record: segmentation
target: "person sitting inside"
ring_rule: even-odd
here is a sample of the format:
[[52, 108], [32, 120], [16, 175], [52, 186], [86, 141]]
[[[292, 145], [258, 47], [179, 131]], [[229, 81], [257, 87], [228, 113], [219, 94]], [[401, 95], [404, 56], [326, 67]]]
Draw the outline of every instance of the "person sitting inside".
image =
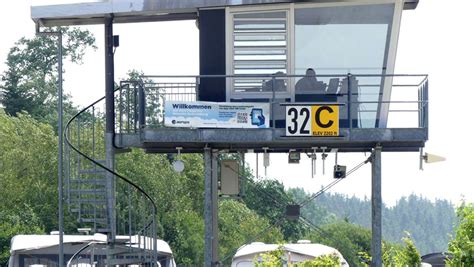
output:
[[285, 79], [286, 81], [285, 74], [281, 71], [279, 71], [274, 74], [275, 78], [273, 79], [271, 79], [263, 83], [262, 87], [263, 91], [286, 91], [286, 86]]
[[324, 94], [326, 89], [326, 84], [323, 82], [317, 80], [315, 70], [309, 67], [306, 71], [306, 76], [302, 78], [296, 83], [295, 87], [296, 91], [310, 91], [315, 93]]

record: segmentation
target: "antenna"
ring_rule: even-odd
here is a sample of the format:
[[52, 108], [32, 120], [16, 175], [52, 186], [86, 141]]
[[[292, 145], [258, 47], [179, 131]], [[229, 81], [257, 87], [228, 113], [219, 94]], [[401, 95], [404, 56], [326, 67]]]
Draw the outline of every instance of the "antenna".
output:
[[441, 162], [446, 160], [446, 158], [438, 155], [427, 153], [425, 152], [423, 155], [423, 148], [421, 148], [420, 151], [420, 170], [424, 170], [423, 167], [423, 162], [428, 163], [426, 164], [432, 163]]

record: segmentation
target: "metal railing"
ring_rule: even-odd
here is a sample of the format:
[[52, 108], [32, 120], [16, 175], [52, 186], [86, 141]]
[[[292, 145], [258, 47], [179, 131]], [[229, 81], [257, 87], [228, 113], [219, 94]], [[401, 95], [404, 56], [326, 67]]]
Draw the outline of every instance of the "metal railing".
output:
[[[157, 257], [157, 224], [156, 220], [157, 208], [152, 198], [136, 183], [113, 170], [105, 166], [105, 133], [104, 98], [101, 98], [85, 108], [68, 121], [64, 133], [66, 144], [66, 167], [65, 171], [67, 196], [66, 200], [69, 205], [70, 212], [77, 215], [77, 219], [82, 227], [90, 227], [94, 233], [109, 232], [116, 228], [114, 236], [128, 237], [127, 241], [121, 240], [116, 246], [126, 246], [128, 255], [119, 254], [113, 255], [115, 259], [127, 259], [131, 262], [148, 266], [155, 266]], [[127, 118], [119, 128], [125, 127], [134, 128], [138, 127], [131, 124], [138, 122], [136, 117]], [[106, 172], [114, 175], [113, 188], [107, 186]], [[123, 87], [116, 90], [116, 99], [121, 103]], [[108, 200], [111, 193], [115, 199], [115, 206], [110, 208]], [[133, 110], [126, 110], [127, 117], [138, 113]], [[130, 104], [127, 108], [139, 108], [136, 101]], [[125, 92], [133, 92], [129, 86]], [[132, 101], [132, 94], [126, 98]], [[117, 214], [112, 220], [110, 214]], [[113, 208], [116, 212], [108, 212]], [[116, 113], [120, 113], [118, 107]]]
[[[222, 75], [178, 76], [142, 76], [140, 80], [132, 81], [123, 81], [121, 86], [123, 90], [119, 105], [120, 112], [117, 133], [136, 133], [143, 127], [151, 128], [164, 127], [164, 102], [169, 101], [195, 101], [205, 98], [212, 99], [211, 93], [229, 95], [232, 102], [267, 102], [271, 104], [270, 115], [273, 127], [278, 127], [278, 120], [284, 120], [285, 115], [282, 107], [291, 104], [301, 105], [302, 104], [329, 103], [341, 105], [341, 128], [428, 128], [428, 79], [427, 75], [392, 74], [388, 75], [372, 74], [348, 74], [340, 75], [319, 75], [313, 76], [295, 75]], [[303, 79], [309, 79], [305, 86], [301, 86], [304, 82], [299, 81]]]

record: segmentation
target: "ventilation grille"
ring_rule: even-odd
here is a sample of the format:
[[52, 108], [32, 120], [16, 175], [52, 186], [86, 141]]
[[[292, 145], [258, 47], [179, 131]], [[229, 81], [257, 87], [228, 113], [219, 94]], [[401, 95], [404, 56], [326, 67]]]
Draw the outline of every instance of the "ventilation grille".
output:
[[[287, 11], [273, 11], [271, 12], [243, 13], [233, 14], [233, 74], [238, 75], [261, 75], [278, 74], [283, 75], [287, 73], [287, 50], [288, 41], [287, 28]], [[253, 78], [236, 78], [233, 82], [233, 87], [235, 92], [254, 92], [272, 90], [265, 85], [269, 78], [251, 77]]]

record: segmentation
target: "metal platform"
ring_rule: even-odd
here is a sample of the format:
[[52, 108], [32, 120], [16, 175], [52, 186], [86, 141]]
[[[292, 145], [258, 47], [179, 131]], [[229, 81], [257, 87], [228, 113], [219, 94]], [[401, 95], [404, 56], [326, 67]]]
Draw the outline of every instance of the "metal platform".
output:
[[336, 149], [340, 152], [368, 152], [378, 144], [382, 145], [383, 151], [410, 152], [419, 151], [427, 140], [428, 134], [427, 129], [419, 128], [369, 129], [341, 129], [341, 137], [284, 137], [284, 129], [193, 129], [171, 128], [148, 129], [144, 128], [140, 134], [122, 134], [116, 135], [116, 144], [125, 147], [137, 147], [142, 148], [149, 153], [166, 153], [177, 152], [176, 147], [182, 147], [181, 153], [202, 153], [205, 147], [210, 147], [231, 152], [254, 150], [254, 152], [263, 152], [263, 148], [268, 148], [268, 152], [288, 152], [289, 148], [304, 151], [313, 151], [313, 147], [332, 149]]
[[[285, 136], [285, 105], [313, 105], [309, 103], [272, 98], [251, 100], [267, 102], [270, 107], [270, 115], [271, 125], [267, 128], [242, 129], [232, 128], [185, 128], [165, 126], [165, 115], [164, 107], [166, 101], [184, 101], [188, 102], [198, 101], [200, 83], [204, 76], [147, 76], [139, 81], [123, 81], [118, 98], [117, 131], [115, 137], [115, 145], [120, 148], [138, 147], [149, 153], [175, 153], [179, 146], [182, 153], [202, 153], [206, 147], [233, 152], [261, 152], [265, 150], [269, 152], [288, 152], [289, 150], [312, 151], [316, 148], [325, 147], [326, 151], [337, 148], [339, 152], [369, 152], [378, 144], [386, 151], [409, 152], [419, 151], [428, 139], [428, 81], [426, 75], [389, 75], [394, 81], [391, 94], [393, 101], [381, 101], [378, 95], [363, 95], [363, 86], [374, 86], [373, 84], [359, 85], [357, 92], [347, 94], [355, 100], [350, 101], [345, 98], [338, 99], [337, 104], [345, 106], [345, 116], [352, 116], [355, 108], [359, 113], [357, 122], [340, 127], [338, 136], [323, 137], [319, 136]], [[377, 114], [377, 120], [367, 120], [363, 125], [361, 112]], [[385, 105], [389, 113], [384, 117], [375, 112]], [[236, 78], [222, 75], [218, 78]], [[236, 100], [234, 103], [248, 100]], [[393, 122], [387, 124], [387, 120]], [[385, 123], [380, 123], [383, 119]]]

